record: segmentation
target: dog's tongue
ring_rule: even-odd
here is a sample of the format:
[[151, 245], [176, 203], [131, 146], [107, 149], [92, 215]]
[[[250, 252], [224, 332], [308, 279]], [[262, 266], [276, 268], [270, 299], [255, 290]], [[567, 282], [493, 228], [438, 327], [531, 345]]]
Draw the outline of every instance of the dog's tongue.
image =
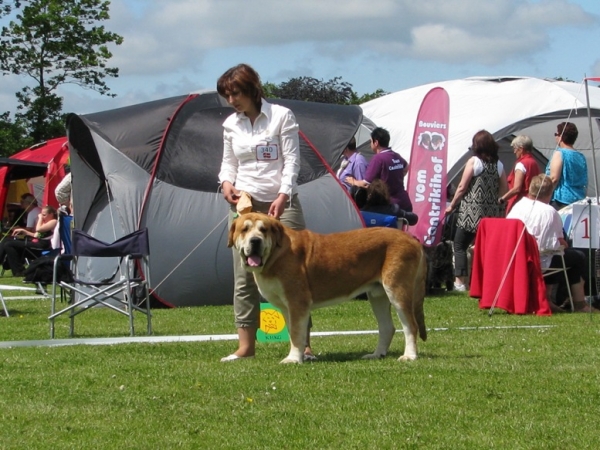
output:
[[247, 258], [247, 264], [252, 267], [259, 267], [262, 261], [260, 257], [255, 255], [252, 255]]

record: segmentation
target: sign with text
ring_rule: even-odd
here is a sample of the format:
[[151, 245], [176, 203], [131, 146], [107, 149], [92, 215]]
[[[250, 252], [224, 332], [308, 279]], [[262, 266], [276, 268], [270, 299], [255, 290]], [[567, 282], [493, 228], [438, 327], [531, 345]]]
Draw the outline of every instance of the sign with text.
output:
[[281, 312], [281, 310], [269, 303], [261, 303], [260, 326], [257, 332], [257, 338], [258, 342], [285, 342], [289, 341], [289, 336], [284, 316]]
[[441, 239], [444, 215], [446, 207], [447, 159], [449, 116], [449, 96], [443, 88], [437, 87], [430, 90], [424, 98], [420, 108], [414, 130], [407, 188], [413, 207], [413, 212], [418, 215], [419, 221], [411, 232], [427, 247], [436, 245]]
[[[597, 249], [600, 248], [599, 244], [600, 230], [600, 222], [599, 205], [572, 204], [572, 211], [571, 236], [573, 240], [573, 247], [578, 248], [590, 248], [590, 240], [591, 242], [591, 248]], [[591, 209], [591, 218], [590, 216]]]

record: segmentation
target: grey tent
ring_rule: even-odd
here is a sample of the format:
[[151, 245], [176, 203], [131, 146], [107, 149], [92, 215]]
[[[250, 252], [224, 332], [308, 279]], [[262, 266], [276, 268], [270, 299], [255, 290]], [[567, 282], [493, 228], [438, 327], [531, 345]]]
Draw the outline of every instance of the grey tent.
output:
[[[228, 206], [218, 191], [218, 175], [222, 154], [222, 123], [232, 110], [216, 92], [200, 92], [87, 115], [68, 115], [67, 132], [70, 146], [75, 226], [108, 243], [143, 226], [149, 228], [151, 259], [150, 279], [156, 299], [168, 306], [185, 306], [229, 304], [232, 300], [232, 251], [226, 247]], [[341, 153], [354, 134], [368, 135], [363, 128], [372, 129], [372, 123], [363, 117], [361, 107], [283, 100], [272, 100], [293, 110], [299, 124], [302, 162], [299, 177], [299, 193], [309, 230], [325, 233], [352, 229], [364, 226], [359, 212], [333, 173], [341, 162]], [[101, 265], [88, 263], [82, 270], [100, 278], [118, 277], [118, 260]]]

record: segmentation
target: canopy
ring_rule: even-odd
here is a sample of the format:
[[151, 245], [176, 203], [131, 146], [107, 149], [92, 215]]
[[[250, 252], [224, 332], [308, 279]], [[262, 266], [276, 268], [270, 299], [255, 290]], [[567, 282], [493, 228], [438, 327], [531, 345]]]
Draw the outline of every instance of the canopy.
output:
[[11, 182], [18, 180], [28, 179], [40, 176], [44, 177], [44, 187], [42, 198], [38, 198], [43, 205], [59, 206], [54, 193], [56, 187], [65, 175], [65, 166], [68, 162], [69, 154], [66, 136], [42, 142], [15, 154], [9, 158], [0, 158], [0, 206], [4, 209]]
[[[391, 147], [409, 161], [415, 121], [423, 98], [433, 87], [441, 87], [447, 91], [450, 101], [450, 111], [448, 145], [448, 183], [455, 183], [470, 155], [468, 150], [471, 144], [473, 135], [478, 131], [484, 129], [492, 133], [500, 145], [500, 158], [507, 167], [507, 172], [513, 168], [514, 157], [510, 143], [514, 135], [525, 134], [532, 138], [536, 152], [536, 157], [541, 165], [545, 165], [555, 148], [554, 132], [558, 123], [566, 121], [574, 122], [579, 130], [579, 136], [574, 146], [588, 158], [589, 181], [588, 195], [595, 195], [595, 189], [592, 159], [592, 150], [585, 89], [584, 84], [546, 79], [508, 76], [504, 77], [476, 77], [432, 83], [396, 92], [368, 102], [361, 105], [366, 116], [378, 125], [391, 131]], [[589, 94], [595, 149], [600, 148], [600, 88], [590, 87]]]

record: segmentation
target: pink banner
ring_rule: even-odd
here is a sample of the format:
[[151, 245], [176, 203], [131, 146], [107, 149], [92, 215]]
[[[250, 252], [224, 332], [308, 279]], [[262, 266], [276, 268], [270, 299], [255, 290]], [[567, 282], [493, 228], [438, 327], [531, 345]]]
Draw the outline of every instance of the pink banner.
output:
[[437, 244], [441, 237], [444, 213], [446, 207], [447, 157], [449, 118], [449, 98], [447, 93], [443, 88], [437, 87], [429, 91], [422, 102], [416, 122], [413, 138], [411, 156], [409, 164], [409, 176], [407, 188], [413, 207], [413, 212], [418, 215], [419, 221], [410, 231], [426, 246], [432, 246]]

